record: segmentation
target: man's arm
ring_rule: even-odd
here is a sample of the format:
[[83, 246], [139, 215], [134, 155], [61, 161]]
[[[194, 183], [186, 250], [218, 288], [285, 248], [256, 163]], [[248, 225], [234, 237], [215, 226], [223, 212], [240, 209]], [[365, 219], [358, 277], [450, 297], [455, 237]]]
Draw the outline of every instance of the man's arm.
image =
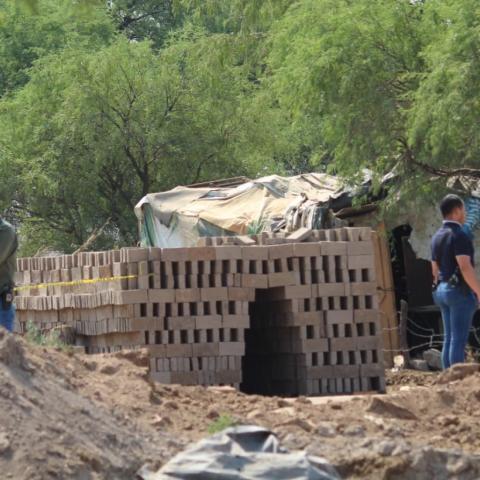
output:
[[439, 275], [439, 268], [438, 263], [434, 260], [433, 259], [431, 263], [432, 269], [433, 283], [436, 284], [438, 283]]
[[467, 255], [459, 255], [455, 257], [463, 277], [466, 282], [476, 295], [479, 300], [480, 298], [480, 283], [477, 278], [474, 268], [472, 265], [470, 257]]

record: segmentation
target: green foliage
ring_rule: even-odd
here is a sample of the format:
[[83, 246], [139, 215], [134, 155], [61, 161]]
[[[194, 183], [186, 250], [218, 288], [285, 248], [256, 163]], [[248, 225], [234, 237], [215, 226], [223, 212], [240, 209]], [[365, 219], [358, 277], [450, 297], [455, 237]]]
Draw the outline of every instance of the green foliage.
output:
[[115, 33], [112, 21], [105, 14], [105, 8], [94, 5], [86, 11], [65, 0], [39, 0], [38, 2], [18, 3], [14, 1], [0, 2], [0, 97], [7, 92], [24, 85], [29, 79], [29, 69], [35, 60], [70, 45], [80, 46], [93, 49], [110, 42]]
[[209, 425], [208, 429], [208, 433], [214, 435], [212, 434], [218, 433], [226, 429], [237, 425], [236, 421], [233, 417], [228, 414], [222, 414], [214, 421]]
[[465, 166], [480, 168], [480, 133], [477, 127], [480, 110], [479, 92], [480, 78], [480, 59], [478, 55], [480, 44], [480, 4], [472, 0], [463, 0], [460, 7], [458, 2], [444, 1], [437, 5], [426, 3], [425, 20], [434, 27], [431, 41], [423, 53], [427, 68], [422, 78], [418, 89], [413, 94], [413, 103], [408, 117], [409, 141], [418, 161], [439, 168], [454, 168]]
[[255, 235], [259, 234], [264, 231], [266, 224], [265, 220], [263, 218], [259, 218], [258, 220], [253, 221], [248, 225], [247, 230], [247, 234], [250, 235]]
[[123, 33], [130, 39], [137, 41], [150, 40], [156, 48], [161, 48], [165, 43], [171, 31], [181, 25], [181, 16], [180, 18], [174, 14], [171, 0], [119, 0], [109, 3], [109, 11], [119, 31]]
[[63, 350], [68, 350], [69, 346], [67, 345], [61, 340], [59, 331], [53, 330], [46, 332], [42, 332], [33, 322], [29, 321], [27, 324], [27, 330], [25, 336], [26, 340], [31, 343], [39, 346], [55, 348]]
[[0, 4], [0, 208], [21, 225], [22, 253], [33, 253], [45, 247], [72, 252], [109, 219], [107, 227], [91, 248], [103, 248], [135, 243], [137, 236], [133, 207], [144, 194], [204, 180], [238, 175], [295, 174], [313, 170], [337, 173], [353, 184], [365, 167], [373, 171], [376, 182], [393, 168], [402, 179], [390, 197], [396, 202], [400, 193], [420, 203], [444, 189], [444, 178], [457, 173], [479, 176], [480, 138], [476, 126], [479, 113], [479, 6], [475, 0], [378, 0], [233, 0], [225, 3], [213, 0], [120, 0], [106, 4], [93, 0], [73, 4], [64, 0], [25, 1], [23, 7], [12, 1]]
[[30, 234], [24, 252], [34, 253], [49, 229], [57, 230], [58, 238], [53, 247], [70, 250], [80, 245], [110, 217], [115, 227], [104, 243], [133, 244], [136, 236], [136, 224], [133, 209], [137, 201], [147, 193], [203, 180], [214, 175], [226, 177], [250, 172], [247, 159], [239, 157], [251, 148], [249, 144], [256, 135], [254, 127], [249, 132], [244, 100], [252, 86], [244, 77], [244, 69], [233, 64], [234, 55], [226, 56], [224, 50], [231, 48], [229, 36], [215, 37], [215, 50], [208, 50], [213, 41], [200, 31], [190, 28], [175, 36], [174, 41], [158, 55], [144, 42], [132, 43], [120, 37], [112, 44], [92, 53], [86, 48], [68, 48], [39, 60], [31, 71], [31, 81], [0, 107], [0, 148], [9, 167], [8, 175], [15, 173], [10, 192], [3, 191], [5, 204], [12, 195], [17, 201], [17, 211], [23, 227]]
[[405, 110], [408, 106], [408, 93], [417, 83], [417, 74], [422, 62], [418, 52], [422, 45], [416, 29], [420, 21], [419, 5], [407, 2], [327, 0], [306, 0], [295, 5], [275, 27], [270, 56], [272, 86], [277, 93], [280, 105], [293, 113], [293, 119], [307, 117], [316, 125], [322, 139], [321, 149], [327, 148], [335, 154], [334, 169], [350, 176], [360, 173], [360, 167], [370, 167], [375, 160], [386, 171], [396, 164], [400, 146], [405, 137]]

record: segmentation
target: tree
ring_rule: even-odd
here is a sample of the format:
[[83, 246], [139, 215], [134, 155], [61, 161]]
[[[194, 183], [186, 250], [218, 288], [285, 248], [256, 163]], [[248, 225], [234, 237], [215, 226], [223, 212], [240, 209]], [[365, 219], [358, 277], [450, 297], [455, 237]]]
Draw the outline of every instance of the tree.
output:
[[35, 223], [36, 233], [30, 238], [31, 250], [38, 248], [45, 229], [59, 231], [58, 248], [71, 249], [83, 243], [93, 230], [103, 225], [107, 218], [111, 219], [115, 235], [107, 241], [132, 244], [136, 236], [136, 223], [132, 209], [140, 198], [147, 193], [209, 178], [213, 175], [220, 177], [248, 173], [249, 143], [256, 137], [253, 127], [249, 133], [241, 97], [252, 87], [242, 76], [242, 68], [226, 63], [222, 53], [223, 40], [214, 51], [204, 47], [212, 45], [211, 39], [196, 31], [187, 31], [176, 38], [174, 43], [158, 56], [151, 49], [149, 43], [131, 43], [121, 38], [112, 45], [94, 53], [84, 50], [67, 49], [38, 61], [32, 72], [30, 82], [12, 98], [3, 102], [0, 118], [1, 148], [5, 159], [12, 165], [17, 184], [11, 191], [24, 228]]
[[161, 48], [165, 43], [170, 33], [181, 25], [181, 16], [174, 15], [172, 0], [119, 0], [108, 3], [108, 9], [119, 31], [125, 34], [129, 39], [137, 41], [150, 40], [155, 48]]
[[412, 97], [412, 106], [408, 113], [408, 153], [411, 164], [429, 175], [444, 177], [463, 175], [480, 179], [480, 133], [478, 129], [478, 120], [480, 113], [480, 4], [471, 0], [464, 0], [457, 2], [447, 0], [439, 3], [425, 4], [425, 27], [431, 29], [431, 41], [422, 53], [427, 66], [418, 87]]
[[113, 39], [115, 32], [113, 24], [105, 13], [105, 9], [94, 5], [86, 11], [73, 7], [71, 2], [60, 0], [41, 0], [38, 4], [34, 14], [22, 4], [7, 1], [0, 4], [0, 97], [6, 93], [24, 85], [29, 79], [29, 71], [35, 60], [50, 53], [58, 51], [70, 45], [82, 46], [94, 49], [107, 44]]
[[405, 112], [409, 106], [409, 94], [418, 84], [417, 74], [422, 68], [421, 50], [422, 40], [418, 33], [421, 15], [419, 6], [410, 2], [396, 1], [371, 2], [366, 0], [352, 2], [345, 0], [304, 0], [290, 9], [282, 20], [275, 26], [272, 36], [272, 49], [269, 60], [271, 74], [270, 83], [277, 94], [279, 105], [290, 112], [293, 118], [308, 117], [317, 127], [318, 135], [322, 141], [318, 147], [331, 151], [335, 159], [331, 165], [334, 170], [354, 179], [364, 167], [378, 166], [379, 171], [387, 171], [397, 165], [406, 136]]

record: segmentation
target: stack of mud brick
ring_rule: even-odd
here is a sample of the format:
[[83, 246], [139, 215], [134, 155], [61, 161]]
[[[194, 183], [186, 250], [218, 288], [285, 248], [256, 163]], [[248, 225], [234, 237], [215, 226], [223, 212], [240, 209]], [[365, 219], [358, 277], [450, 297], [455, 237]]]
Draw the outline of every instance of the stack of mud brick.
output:
[[170, 249], [150, 248], [131, 248], [102, 252], [91, 252], [51, 257], [18, 259], [17, 328], [24, 333], [30, 321], [43, 330], [64, 324], [75, 327], [78, 343], [84, 345], [89, 353], [109, 352], [129, 348], [147, 347], [150, 353], [151, 378], [160, 382], [196, 385], [234, 385], [248, 392], [285, 395], [346, 393], [385, 389], [380, 327], [377, 306], [373, 252], [369, 229], [340, 229], [321, 231], [299, 231], [289, 235], [272, 234], [249, 237], [204, 238], [199, 247]]
[[[361, 228], [317, 231], [299, 231], [286, 238], [282, 235], [256, 237], [257, 246], [251, 246], [243, 255], [250, 262], [243, 281], [256, 289], [255, 302], [250, 305], [250, 328], [246, 333], [246, 354], [243, 360], [243, 390], [253, 393], [284, 395], [312, 395], [345, 394], [364, 391], [384, 391], [385, 387], [381, 328], [375, 278], [375, 262], [370, 230]], [[212, 244], [227, 243], [233, 241], [228, 238], [213, 239]]]

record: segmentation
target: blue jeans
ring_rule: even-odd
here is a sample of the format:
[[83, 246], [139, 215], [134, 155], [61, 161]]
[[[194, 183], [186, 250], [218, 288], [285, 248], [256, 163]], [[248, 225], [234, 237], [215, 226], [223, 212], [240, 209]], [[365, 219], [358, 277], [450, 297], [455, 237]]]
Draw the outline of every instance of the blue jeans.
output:
[[444, 341], [442, 353], [442, 364], [445, 369], [456, 363], [461, 363], [465, 361], [465, 350], [473, 317], [477, 307], [477, 300], [472, 291], [466, 292], [463, 288], [449, 286], [445, 281], [439, 284], [433, 296], [435, 303], [440, 307], [444, 329]]
[[0, 295], [0, 326], [7, 329], [8, 331], [12, 332], [14, 328], [15, 312], [15, 307], [12, 303], [8, 309], [3, 309], [3, 299]]

